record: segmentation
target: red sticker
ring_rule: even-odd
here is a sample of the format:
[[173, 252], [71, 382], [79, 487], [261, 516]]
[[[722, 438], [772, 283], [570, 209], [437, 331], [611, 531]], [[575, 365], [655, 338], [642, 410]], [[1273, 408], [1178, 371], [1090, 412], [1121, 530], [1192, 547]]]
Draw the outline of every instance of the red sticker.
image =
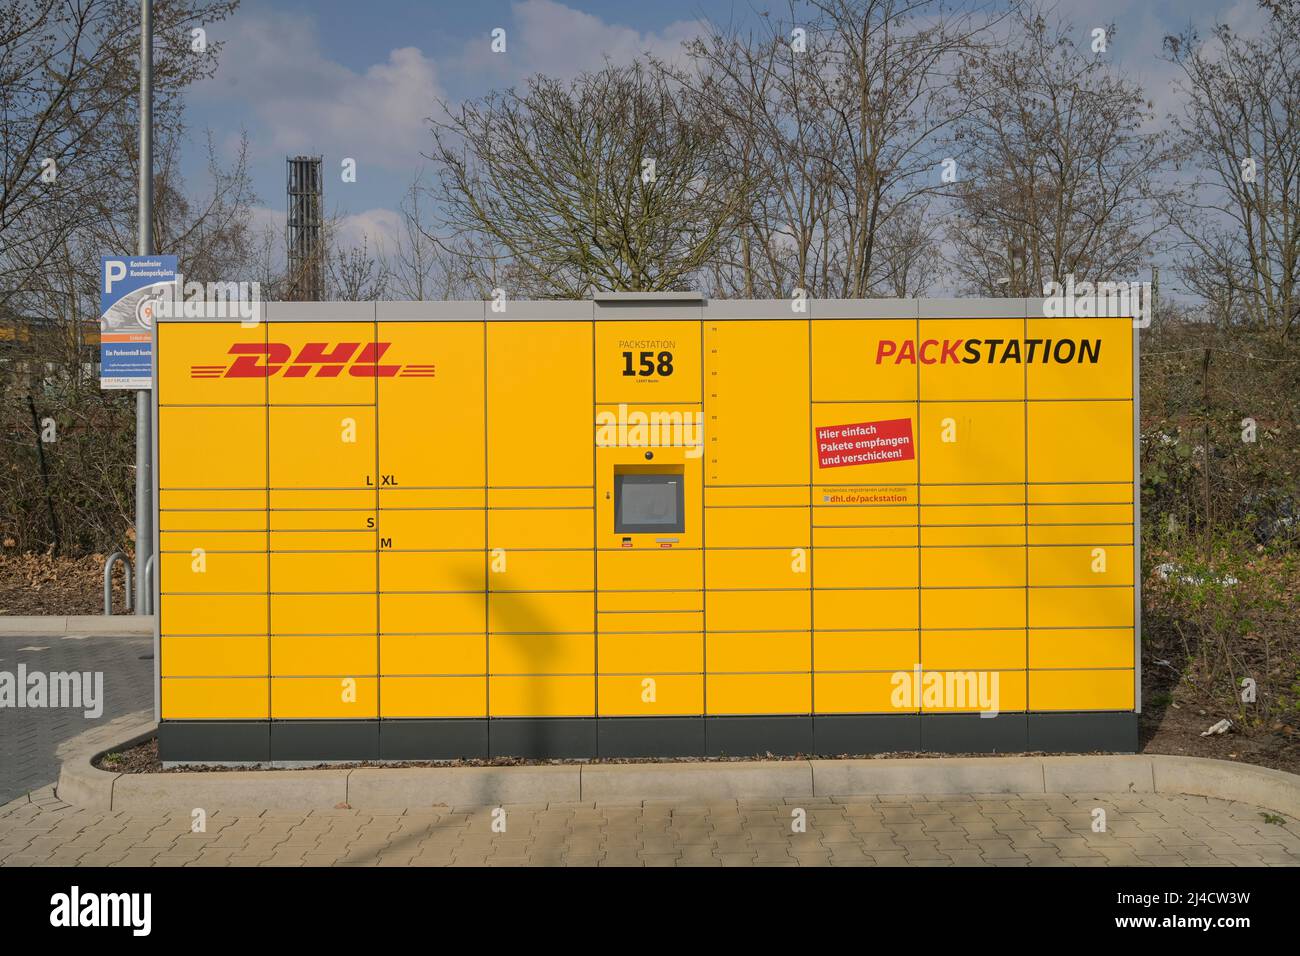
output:
[[839, 467], [862, 464], [914, 460], [914, 449], [911, 418], [821, 427], [817, 428], [819, 468]]

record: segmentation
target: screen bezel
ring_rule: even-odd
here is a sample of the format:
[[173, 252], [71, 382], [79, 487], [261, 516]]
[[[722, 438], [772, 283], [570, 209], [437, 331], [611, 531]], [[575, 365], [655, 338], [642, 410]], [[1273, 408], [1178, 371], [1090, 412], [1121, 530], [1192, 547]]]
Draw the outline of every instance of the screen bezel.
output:
[[[684, 494], [684, 476], [679, 472], [664, 471], [648, 473], [617, 473], [614, 477], [614, 528], [616, 534], [683, 534], [685, 529]], [[668, 481], [676, 481], [676, 521], [672, 523], [638, 524], [625, 524], [620, 521], [623, 489], [625, 484], [662, 484]]]

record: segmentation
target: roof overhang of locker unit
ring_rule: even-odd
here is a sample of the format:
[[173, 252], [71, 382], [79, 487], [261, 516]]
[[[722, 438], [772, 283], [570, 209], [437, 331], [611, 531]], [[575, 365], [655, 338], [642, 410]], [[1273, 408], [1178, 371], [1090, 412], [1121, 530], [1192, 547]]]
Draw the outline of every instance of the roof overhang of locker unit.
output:
[[[160, 322], [266, 321], [287, 322], [370, 321], [625, 321], [645, 318], [691, 320], [928, 319], [1049, 317], [1044, 309], [1045, 299], [1031, 298], [720, 299], [709, 299], [696, 292], [669, 292], [665, 293], [611, 293], [584, 300], [456, 300], [355, 302], [343, 301], [227, 303], [186, 303], [189, 315], [158, 318]], [[243, 306], [252, 315], [250, 319], [237, 311]]]

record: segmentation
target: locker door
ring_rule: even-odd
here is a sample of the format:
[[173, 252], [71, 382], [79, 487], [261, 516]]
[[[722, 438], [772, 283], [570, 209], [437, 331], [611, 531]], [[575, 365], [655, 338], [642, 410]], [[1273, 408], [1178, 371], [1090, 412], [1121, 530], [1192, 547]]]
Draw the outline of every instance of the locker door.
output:
[[591, 486], [593, 481], [592, 396], [592, 324], [588, 322], [538, 322], [490, 322], [487, 331], [488, 355], [487, 426], [488, 483], [493, 486]]

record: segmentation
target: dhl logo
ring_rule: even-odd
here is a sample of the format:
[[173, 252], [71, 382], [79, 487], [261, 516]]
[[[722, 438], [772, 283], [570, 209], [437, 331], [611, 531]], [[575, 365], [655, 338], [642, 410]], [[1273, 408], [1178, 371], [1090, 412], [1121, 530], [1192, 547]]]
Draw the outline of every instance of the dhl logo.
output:
[[435, 366], [431, 364], [381, 364], [380, 360], [390, 347], [390, 342], [343, 342], [332, 346], [326, 342], [307, 342], [294, 357], [292, 347], [286, 343], [269, 342], [265, 343], [238, 343], [231, 345], [227, 353], [236, 357], [226, 365], [191, 365], [191, 377], [197, 379], [220, 378], [267, 378], [278, 374], [286, 378], [307, 378], [315, 369], [314, 377], [334, 378], [343, 375], [362, 378], [383, 377], [435, 377]]

